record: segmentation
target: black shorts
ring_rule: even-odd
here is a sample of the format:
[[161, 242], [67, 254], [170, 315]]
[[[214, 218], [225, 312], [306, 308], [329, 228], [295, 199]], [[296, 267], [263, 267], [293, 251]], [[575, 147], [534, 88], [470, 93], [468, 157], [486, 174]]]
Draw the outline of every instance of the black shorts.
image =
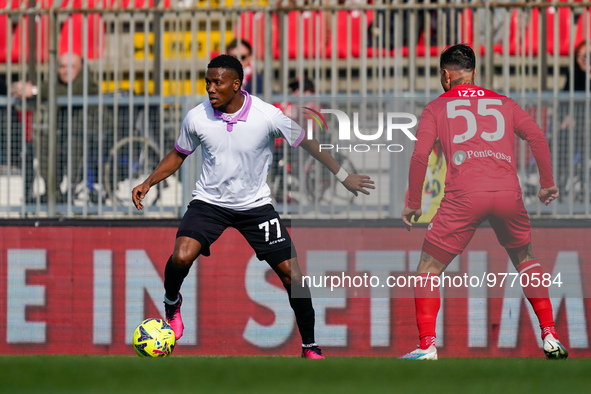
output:
[[273, 266], [297, 256], [289, 233], [271, 204], [244, 211], [238, 211], [211, 204], [198, 200], [192, 200], [182, 219], [176, 237], [186, 236], [197, 240], [201, 245], [201, 255], [210, 256], [210, 245], [216, 241], [227, 227], [234, 227], [242, 234], [254, 250], [259, 260], [266, 260], [269, 265]]

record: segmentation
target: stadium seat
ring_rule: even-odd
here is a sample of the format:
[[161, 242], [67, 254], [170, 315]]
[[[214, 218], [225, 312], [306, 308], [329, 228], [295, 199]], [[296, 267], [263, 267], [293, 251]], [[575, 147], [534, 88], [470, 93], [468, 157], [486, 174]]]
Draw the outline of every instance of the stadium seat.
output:
[[[349, 56], [348, 41], [348, 37], [350, 34], [351, 40], [350, 56], [357, 59], [360, 55], [361, 47], [361, 41], [362, 29], [367, 29], [371, 23], [373, 18], [373, 11], [370, 10], [366, 11], [367, 19], [365, 26], [361, 26], [362, 20], [362, 12], [357, 10], [349, 11], [337, 11], [337, 28], [336, 32], [337, 36], [337, 56], [340, 58], [346, 58]], [[327, 47], [327, 57], [332, 56], [332, 38], [329, 37], [329, 43]], [[373, 48], [368, 48], [368, 55], [373, 53]], [[351, 29], [348, 28], [349, 18], [350, 18]]]
[[567, 7], [562, 7], [558, 8], [552, 7], [547, 8], [547, 35], [548, 39], [547, 44], [548, 53], [553, 54], [555, 50], [554, 45], [554, 30], [555, 26], [554, 19], [554, 15], [558, 10], [559, 18], [558, 35], [559, 55], [564, 56], [569, 54], [569, 45], [571, 41], [570, 33], [571, 9]]
[[575, 47], [584, 40], [584, 32], [587, 28], [588, 24], [589, 34], [588, 38], [591, 39], [591, 20], [588, 9], [587, 12], [583, 13], [579, 18], [577, 22], [577, 27], [575, 35], [574, 45]]
[[[539, 50], [539, 34], [540, 8], [533, 8], [525, 29], [525, 38], [516, 45], [516, 50], [521, 52], [511, 53], [512, 54], [524, 54], [529, 55], [530, 53], [537, 57]], [[547, 25], [547, 37], [550, 37], [549, 34], [551, 28], [553, 29], [553, 22], [552, 27]], [[515, 41], [520, 36], [521, 30], [515, 34]], [[554, 21], [552, 20], [546, 19], [546, 23]], [[518, 21], [517, 27], [520, 26]]]
[[[24, 55], [24, 61], [28, 61], [29, 50], [28, 35], [28, 30], [29, 16], [26, 16], [20, 20], [15, 29], [12, 38], [12, 47], [11, 62], [17, 62], [21, 61]], [[48, 21], [48, 15], [43, 15], [36, 18], [36, 28], [38, 33], [41, 28], [41, 40], [37, 39], [36, 44], [35, 56], [40, 57], [36, 60], [41, 63], [45, 62], [48, 58], [48, 50], [46, 38], [47, 37]], [[21, 49], [24, 39], [24, 50]]]
[[[289, 59], [295, 59], [303, 55], [304, 58], [312, 59], [319, 55], [321, 58], [326, 56], [322, 49], [328, 47], [325, 45], [327, 38], [325, 32], [325, 23], [322, 11], [290, 11], [288, 14], [288, 28], [291, 34], [290, 40], [286, 44]], [[300, 29], [303, 29], [303, 42], [300, 42]], [[317, 41], [319, 41], [319, 46], [317, 49]]]
[[[240, 14], [240, 24], [235, 26], [234, 35], [236, 38], [240, 37], [250, 42], [253, 47], [255, 58], [260, 59], [264, 58], [265, 44], [265, 25], [266, 21], [264, 13], [248, 11]], [[278, 59], [279, 57], [279, 46], [278, 21], [277, 14], [273, 12], [272, 17], [271, 37], [272, 41], [271, 47], [272, 47], [273, 58]]]
[[[303, 58], [316, 58], [316, 46], [317, 34], [321, 34], [320, 41], [320, 48], [326, 48], [322, 40], [326, 40], [322, 33], [324, 25], [323, 14], [319, 11], [292, 11], [287, 13], [287, 24], [289, 31], [290, 37], [283, 50], [286, 50], [289, 58], [294, 59], [300, 55], [300, 47], [303, 46]], [[262, 13], [249, 12], [245, 12], [240, 15], [241, 20], [240, 27], [241, 37], [254, 44], [256, 57], [263, 57], [264, 45], [264, 31], [265, 27]], [[272, 17], [272, 25], [271, 29], [273, 57], [275, 59], [279, 59], [281, 55], [281, 49], [279, 43], [281, 39], [280, 20], [281, 17], [274, 13]], [[304, 36], [303, 43], [299, 43], [299, 35], [300, 23], [302, 23]], [[320, 18], [320, 31], [317, 33], [317, 17]], [[238, 27], [237, 24], [234, 33], [238, 38]], [[257, 43], [253, 42], [256, 31]], [[321, 51], [320, 56], [327, 56]]]
[[[516, 50], [517, 48], [517, 39], [519, 32], [519, 26], [518, 13], [515, 8], [511, 13], [509, 31], [509, 55], [514, 55], [518, 52]], [[503, 44], [495, 44], [493, 47], [493, 52], [503, 54], [505, 50]], [[537, 28], [535, 32], [537, 36]], [[533, 39], [537, 42], [537, 40]]]
[[[521, 37], [522, 29], [521, 30], [522, 16], [515, 8], [511, 14], [509, 32], [509, 55], [513, 56], [523, 54], [527, 55], [531, 54], [537, 56], [539, 52], [540, 8], [532, 8], [531, 12], [526, 20], [525, 33], [525, 37]], [[569, 30], [571, 9], [563, 7], [558, 9], [559, 17], [559, 37], [558, 48], [560, 55], [568, 55], [568, 49], [570, 41], [570, 28]], [[546, 35], [547, 39], [546, 43], [548, 53], [553, 54], [555, 50], [554, 41], [554, 16], [557, 11], [555, 7], [549, 7], [546, 11]], [[504, 54], [504, 48], [502, 44], [496, 44], [494, 47], [494, 52]]]
[[460, 34], [459, 41], [462, 42], [467, 43], [473, 47], [474, 38], [473, 15], [473, 10], [468, 8], [462, 11], [460, 21]]
[[[0, 16], [0, 62], [5, 62], [9, 59], [14, 63], [21, 61], [21, 56], [25, 56], [24, 60], [28, 61], [28, 26], [29, 16], [20, 19], [17, 25], [13, 27], [13, 32], [11, 36], [12, 48], [10, 56], [7, 52], [8, 50], [7, 24], [12, 22], [8, 16], [5, 14]], [[41, 42], [37, 42], [37, 54], [41, 51], [38, 61], [43, 62], [47, 59], [48, 51], [46, 45], [46, 40]], [[48, 17], [45, 15], [36, 19], [36, 28], [45, 32], [48, 25]], [[10, 8], [15, 9], [20, 7], [18, 0], [0, 0], [0, 8], [6, 8], [8, 1], [12, 2]], [[23, 38], [25, 42], [25, 50], [21, 52], [21, 46]], [[41, 35], [46, 37], [46, 34]]]
[[[6, 34], [7, 28], [7, 24], [9, 23], [7, 15], [4, 14], [0, 14], [0, 62], [2, 63], [6, 62], [7, 58], [7, 38]], [[0, 0], [0, 7], [5, 7], [6, 1], [4, 0]]]
[[[70, 24], [72, 27], [72, 34], [71, 51], [76, 54], [83, 56], [83, 27], [84, 19], [83, 14], [75, 13], [66, 20], [62, 26], [59, 39], [58, 53], [62, 54], [70, 52], [69, 34]], [[95, 59], [101, 57], [104, 51], [104, 39], [103, 40], [103, 48], [99, 48], [99, 36], [101, 33], [104, 37], [104, 25], [99, 14], [88, 14], [87, 23], [88, 33], [87, 31], [88, 50], [86, 59]]]

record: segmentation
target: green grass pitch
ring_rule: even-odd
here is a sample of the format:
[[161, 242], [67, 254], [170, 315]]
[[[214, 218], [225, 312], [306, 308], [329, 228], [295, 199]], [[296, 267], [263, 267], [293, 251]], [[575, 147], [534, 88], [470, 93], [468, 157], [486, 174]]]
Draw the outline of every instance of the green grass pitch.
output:
[[161, 359], [150, 359], [127, 356], [0, 356], [0, 393], [155, 393], [334, 393], [438, 393], [536, 393], [557, 392], [570, 394], [591, 392], [591, 359], [572, 359], [557, 361], [517, 358], [450, 358], [437, 361], [411, 361], [392, 358], [352, 358], [336, 357], [323, 360], [306, 360], [293, 357], [199, 357], [179, 356]]

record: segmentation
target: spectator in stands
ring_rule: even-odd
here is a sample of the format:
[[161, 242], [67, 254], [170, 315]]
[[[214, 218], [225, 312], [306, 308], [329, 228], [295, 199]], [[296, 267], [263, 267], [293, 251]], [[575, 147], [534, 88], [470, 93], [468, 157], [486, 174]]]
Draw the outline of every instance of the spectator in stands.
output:
[[[313, 82], [307, 77], [304, 77], [303, 84], [304, 91], [304, 95], [308, 95], [316, 93], [315, 92], [315, 86]], [[299, 95], [300, 91], [300, 82], [297, 78], [296, 80], [292, 81], [288, 86], [292, 95]]]
[[[72, 107], [71, 160], [71, 167], [72, 173], [68, 175], [68, 127], [69, 115], [67, 106], [59, 106], [57, 112], [57, 143], [56, 147], [57, 165], [57, 202], [65, 202], [67, 198], [67, 192], [61, 192], [60, 184], [64, 176], [68, 176], [68, 187], [74, 192], [75, 187], [82, 181], [83, 161], [83, 106], [75, 100]], [[56, 87], [56, 96], [68, 96], [68, 87], [71, 83], [72, 96], [79, 96], [84, 94], [84, 83], [82, 70], [83, 62], [82, 58], [77, 54], [64, 53], [58, 56], [58, 75]], [[39, 88], [29, 81], [25, 82], [20, 81], [13, 83], [12, 90], [13, 97], [20, 98], [31, 98], [40, 93], [42, 101], [47, 101], [49, 97], [49, 81], [44, 81]], [[40, 142], [40, 173], [47, 183], [49, 163], [48, 151], [49, 139], [48, 133], [44, 132], [41, 136]], [[97, 133], [93, 129], [98, 123], [96, 108], [90, 107], [88, 113], [88, 140], [90, 145]], [[89, 78], [87, 89], [87, 95], [97, 95], [99, 89], [97, 84]]]
[[[585, 104], [581, 101], [575, 101], [574, 106], [566, 105], [566, 115], [562, 121], [559, 132], [558, 139], [558, 161], [557, 176], [558, 186], [562, 188], [566, 193], [572, 192], [577, 179], [573, 179], [569, 183], [570, 166], [574, 166], [574, 177], [578, 179], [579, 184], [584, 181], [583, 176], [584, 172], [583, 157], [585, 153], [584, 144], [584, 134]], [[586, 71], [588, 68], [591, 73], [591, 58], [591, 44], [586, 41], [582, 41], [576, 46], [574, 51], [573, 82], [573, 91], [586, 91], [587, 81], [589, 78], [589, 87], [591, 90], [591, 74], [588, 76]], [[571, 74], [569, 69], [566, 76], [566, 80], [563, 91], [570, 91], [571, 87]], [[573, 144], [574, 150], [571, 156], [570, 145], [570, 139], [573, 139]], [[550, 147], [552, 150], [552, 143], [550, 140]]]
[[[10, 157], [10, 167], [20, 169], [22, 165], [22, 148], [23, 138], [25, 141], [25, 149], [24, 153], [25, 157], [25, 195], [24, 197], [27, 202], [32, 202], [32, 188], [34, 176], [33, 171], [33, 148], [31, 124], [32, 120], [15, 106], [11, 106], [11, 124], [8, 125], [7, 107], [0, 105], [0, 165], [7, 165]], [[5, 77], [0, 75], [0, 96], [7, 96], [8, 90]], [[27, 118], [29, 123], [24, 137], [23, 137], [21, 120], [24, 116]], [[8, 152], [8, 136], [10, 133], [10, 152]]]
[[[263, 94], [263, 81], [262, 74], [257, 72], [256, 71], [253, 63], [252, 48], [251, 44], [245, 40], [240, 40], [240, 46], [238, 40], [234, 38], [227, 46], [226, 54], [238, 58], [243, 66], [244, 74], [244, 78], [242, 88], [250, 94], [259, 95]], [[255, 88], [256, 92], [252, 90]], [[256, 81], [256, 87], [254, 86]]]
[[[591, 73], [591, 58], [588, 59], [588, 56], [591, 52], [591, 43], [587, 44], [587, 41], [582, 41], [575, 47], [574, 54], [575, 55], [573, 79], [574, 83], [574, 91], [582, 91], [586, 90], [586, 80], [589, 78], [585, 70], [589, 69]], [[568, 72], [566, 76], [566, 81], [563, 90], [568, 92], [570, 89], [570, 72]], [[589, 52], [587, 52], [587, 45], [589, 45]], [[590, 80], [590, 90], [591, 88], [591, 78]]]

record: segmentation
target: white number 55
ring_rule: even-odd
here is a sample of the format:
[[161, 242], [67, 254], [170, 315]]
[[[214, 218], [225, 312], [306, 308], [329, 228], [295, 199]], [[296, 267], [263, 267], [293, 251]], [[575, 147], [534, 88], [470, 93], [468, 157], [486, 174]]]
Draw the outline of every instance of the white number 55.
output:
[[[451, 101], [447, 103], [447, 116], [452, 119], [460, 116], [465, 118], [467, 123], [467, 129], [464, 133], [454, 136], [453, 143], [462, 143], [467, 141], [474, 137], [478, 131], [478, 127], [475, 115], [468, 109], [456, 109], [460, 106], [471, 107], [472, 100], [465, 100], [461, 99]], [[486, 141], [495, 141], [499, 140], [504, 136], [505, 130], [505, 122], [503, 116], [500, 111], [494, 108], [487, 108], [495, 105], [502, 106], [502, 101], [499, 99], [479, 99], [477, 106], [477, 114], [484, 116], [492, 115], [496, 120], [496, 130], [492, 132], [482, 131], [480, 137]], [[484, 126], [492, 123], [486, 122]]]

